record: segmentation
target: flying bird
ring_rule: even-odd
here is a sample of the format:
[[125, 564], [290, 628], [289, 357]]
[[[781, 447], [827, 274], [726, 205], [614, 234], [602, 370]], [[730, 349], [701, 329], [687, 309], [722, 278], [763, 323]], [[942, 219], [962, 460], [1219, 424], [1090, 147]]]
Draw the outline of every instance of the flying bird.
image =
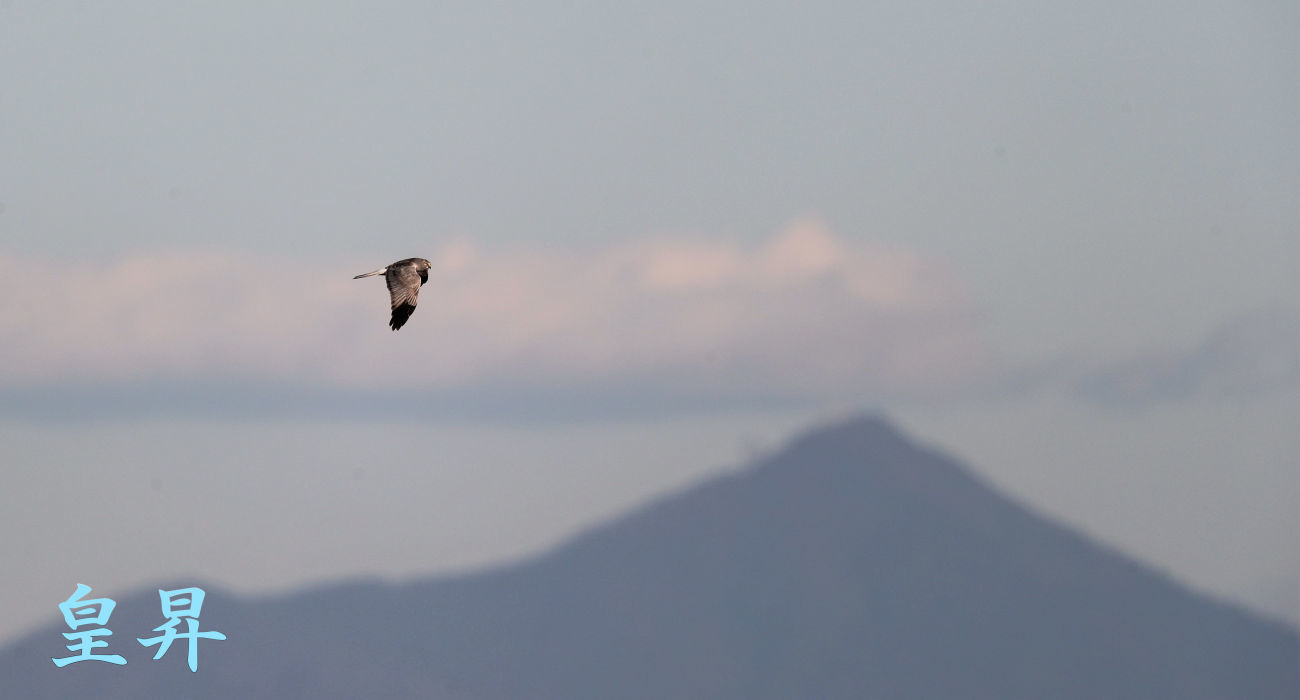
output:
[[383, 274], [390, 292], [392, 315], [389, 323], [393, 331], [400, 329], [407, 321], [413, 313], [417, 304], [420, 287], [427, 282], [429, 269], [431, 265], [428, 260], [420, 258], [410, 258], [395, 262], [383, 268], [356, 276], [353, 279], [358, 279]]

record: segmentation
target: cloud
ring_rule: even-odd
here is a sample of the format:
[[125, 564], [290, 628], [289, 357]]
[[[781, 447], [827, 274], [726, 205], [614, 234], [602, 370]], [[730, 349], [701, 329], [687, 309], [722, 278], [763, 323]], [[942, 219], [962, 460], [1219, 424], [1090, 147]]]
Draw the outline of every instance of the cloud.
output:
[[1300, 388], [1300, 307], [1274, 306], [1240, 314], [1223, 322], [1192, 347], [1179, 350], [1149, 353], [1116, 361], [1086, 374], [1075, 386], [1078, 395], [1094, 402], [1119, 405], [1143, 405], [1200, 398], [1228, 399], [1252, 397]]
[[910, 250], [842, 239], [814, 222], [795, 225], [758, 247], [661, 237], [589, 250], [479, 250], [465, 240], [445, 244], [428, 256], [435, 265], [414, 318], [399, 334], [387, 330], [387, 292], [377, 280], [352, 281], [351, 276], [388, 261], [335, 262], [300, 258], [275, 260], [195, 253], [140, 255], [108, 262], [27, 259], [0, 255], [0, 386], [31, 393], [48, 386], [116, 386], [219, 383], [228, 385], [301, 386], [324, 392], [484, 391], [535, 395], [645, 392], [681, 400], [852, 399], [931, 395], [959, 390], [982, 371], [988, 360], [968, 299], [951, 272]]

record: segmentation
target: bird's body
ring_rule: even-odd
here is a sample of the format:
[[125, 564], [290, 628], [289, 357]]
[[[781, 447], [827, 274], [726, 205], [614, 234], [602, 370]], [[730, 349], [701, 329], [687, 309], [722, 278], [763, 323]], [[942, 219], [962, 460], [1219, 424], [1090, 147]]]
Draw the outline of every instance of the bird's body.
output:
[[392, 313], [389, 326], [395, 331], [401, 328], [413, 313], [417, 304], [420, 287], [427, 282], [428, 274], [431, 264], [428, 260], [420, 258], [409, 258], [394, 263], [374, 271], [355, 276], [356, 279], [384, 274], [390, 296]]

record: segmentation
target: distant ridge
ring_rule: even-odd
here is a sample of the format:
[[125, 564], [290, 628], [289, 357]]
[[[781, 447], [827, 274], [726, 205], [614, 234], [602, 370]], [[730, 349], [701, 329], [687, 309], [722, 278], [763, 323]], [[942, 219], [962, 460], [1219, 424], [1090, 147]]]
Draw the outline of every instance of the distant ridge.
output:
[[350, 698], [354, 697], [489, 698], [1169, 698], [1178, 700], [1300, 698], [1300, 640], [1294, 630], [1200, 595], [1005, 498], [941, 454], [916, 446], [880, 417], [869, 415], [810, 432], [742, 471], [711, 480], [583, 533], [543, 556], [490, 572], [400, 585], [357, 582], [257, 600], [241, 600], [211, 589], [204, 615], [230, 639], [202, 647], [200, 672], [192, 675], [179, 657], [150, 662], [130, 634], [156, 626], [156, 591], [120, 600], [111, 644], [130, 661], [124, 668], [84, 662], [56, 670], [48, 658], [65, 654], [61, 627], [52, 626], [0, 651], [0, 680], [6, 697]]

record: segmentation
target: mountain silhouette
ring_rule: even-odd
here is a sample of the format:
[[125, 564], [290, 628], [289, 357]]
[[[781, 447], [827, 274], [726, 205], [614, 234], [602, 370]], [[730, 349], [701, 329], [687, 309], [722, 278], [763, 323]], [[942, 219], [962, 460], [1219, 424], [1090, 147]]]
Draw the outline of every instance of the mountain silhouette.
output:
[[1231, 699], [1300, 697], [1300, 640], [1295, 631], [1197, 593], [996, 493], [956, 462], [907, 440], [882, 419], [868, 416], [812, 432], [749, 467], [672, 495], [578, 536], [540, 557], [480, 573], [395, 585], [378, 582], [347, 583], [250, 601], [209, 586], [202, 624], [227, 634], [227, 641], [201, 641], [198, 673], [185, 667], [183, 640], [160, 661], [136, 642], [162, 623], [156, 590], [119, 598], [106, 653], [121, 653], [127, 666], [82, 661], [57, 670], [49, 658], [67, 656], [60, 622], [0, 650], [3, 697], [192, 698], [764, 698]]

